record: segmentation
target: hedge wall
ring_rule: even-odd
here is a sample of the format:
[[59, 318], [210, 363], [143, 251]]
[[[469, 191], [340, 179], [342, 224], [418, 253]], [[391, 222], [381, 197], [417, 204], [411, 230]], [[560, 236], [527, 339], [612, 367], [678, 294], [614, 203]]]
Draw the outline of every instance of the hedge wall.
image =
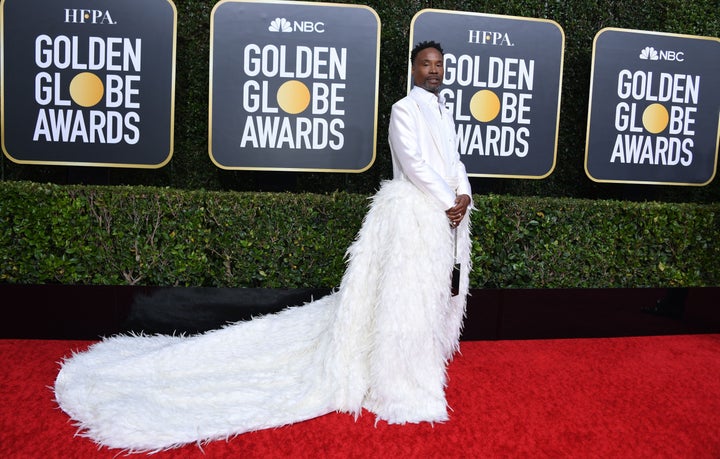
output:
[[[192, 191], [152, 187], [64, 186], [27, 182], [0, 183], [0, 282], [36, 284], [45, 283], [112, 285], [160, 285], [288, 288], [337, 286], [344, 271], [344, 254], [360, 226], [368, 204], [368, 195], [341, 192], [322, 194]], [[474, 268], [471, 279], [472, 288], [495, 287], [521, 288], [699, 286], [720, 286], [720, 204], [631, 203], [618, 201], [566, 198], [510, 197], [499, 195], [474, 195], [477, 209], [472, 218]]]
[[365, 4], [375, 9], [381, 20], [381, 55], [377, 158], [376, 164], [363, 174], [246, 172], [222, 170], [213, 165], [208, 156], [209, 28], [211, 10], [218, 0], [173, 0], [178, 10], [175, 139], [174, 157], [167, 166], [158, 170], [109, 169], [78, 172], [78, 168], [20, 165], [12, 163], [3, 156], [0, 160], [0, 172], [3, 180], [27, 180], [58, 183], [85, 182], [163, 186], [186, 189], [231, 190], [249, 191], [276, 190], [327, 192], [338, 190], [364, 194], [372, 193], [381, 179], [390, 177], [391, 171], [387, 141], [387, 122], [391, 104], [405, 94], [410, 19], [421, 9], [432, 8], [549, 19], [556, 21], [563, 28], [566, 38], [557, 167], [548, 178], [541, 180], [473, 179], [474, 190], [483, 193], [589, 198], [602, 198], [688, 202], [720, 202], [720, 180], [715, 180], [706, 187], [667, 187], [640, 185], [597, 184], [586, 177], [583, 166], [593, 36], [605, 26], [715, 37], [720, 36], [720, 18], [717, 0], [572, 0], [510, 0], [501, 2], [486, 0], [423, 1], [415, 0], [341, 0], [341, 3]]

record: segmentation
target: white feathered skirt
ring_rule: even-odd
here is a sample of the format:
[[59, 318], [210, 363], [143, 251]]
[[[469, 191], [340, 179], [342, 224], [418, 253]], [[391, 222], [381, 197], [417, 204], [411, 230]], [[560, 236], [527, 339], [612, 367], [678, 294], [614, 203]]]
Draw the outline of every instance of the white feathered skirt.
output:
[[57, 404], [78, 424], [79, 434], [105, 446], [130, 452], [157, 451], [188, 444], [223, 439], [245, 432], [289, 424], [337, 411], [360, 415], [363, 407], [389, 423], [441, 422], [448, 419], [445, 395], [446, 365], [458, 348], [468, 286], [470, 241], [467, 216], [457, 231], [458, 255], [462, 268], [460, 295], [450, 296], [451, 271], [454, 261], [454, 235], [443, 210], [429, 197], [404, 180], [385, 181], [373, 199], [358, 236], [347, 252], [347, 268], [338, 290], [319, 300], [194, 336], [114, 336], [62, 361], [54, 387]]

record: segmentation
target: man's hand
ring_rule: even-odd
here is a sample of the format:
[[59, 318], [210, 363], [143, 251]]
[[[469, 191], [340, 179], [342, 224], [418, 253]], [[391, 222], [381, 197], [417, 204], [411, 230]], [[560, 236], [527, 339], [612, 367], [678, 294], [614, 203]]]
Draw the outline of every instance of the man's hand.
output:
[[455, 201], [455, 205], [446, 211], [446, 215], [447, 215], [450, 221], [451, 226], [456, 227], [458, 226], [464, 217], [471, 202], [470, 198], [467, 194], [463, 194], [456, 197]]

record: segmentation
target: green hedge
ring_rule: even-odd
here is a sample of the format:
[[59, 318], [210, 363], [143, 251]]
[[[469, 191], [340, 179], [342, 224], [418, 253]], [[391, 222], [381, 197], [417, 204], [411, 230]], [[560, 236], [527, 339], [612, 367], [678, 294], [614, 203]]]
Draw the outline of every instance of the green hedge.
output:
[[586, 200], [563, 198], [517, 198], [498, 196], [476, 196], [477, 211], [473, 219], [473, 258], [475, 267], [471, 284], [476, 287], [547, 287], [552, 288], [599, 287], [720, 286], [720, 266], [717, 262], [720, 252], [720, 204], [632, 203], [608, 200]]
[[[318, 194], [194, 191], [152, 187], [117, 187], [63, 186], [25, 182], [0, 182], [0, 282], [33, 284], [156, 285], [285, 288], [338, 286], [344, 270], [344, 253], [357, 232], [368, 205], [368, 195], [344, 193]], [[520, 288], [694, 286], [720, 286], [720, 248], [720, 204], [627, 203], [618, 201], [474, 195], [477, 210], [473, 215], [473, 288], [507, 287]]]

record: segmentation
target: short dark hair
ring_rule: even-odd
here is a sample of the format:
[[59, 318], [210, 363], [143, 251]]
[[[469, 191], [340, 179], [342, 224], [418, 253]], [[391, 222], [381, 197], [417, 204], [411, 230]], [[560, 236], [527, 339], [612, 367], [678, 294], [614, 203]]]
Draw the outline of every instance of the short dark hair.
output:
[[434, 41], [424, 41], [419, 43], [412, 49], [410, 59], [412, 64], [414, 64], [416, 58], [419, 53], [425, 49], [429, 48], [433, 48], [440, 52], [441, 55], [444, 55], [444, 52], [440, 44]]

